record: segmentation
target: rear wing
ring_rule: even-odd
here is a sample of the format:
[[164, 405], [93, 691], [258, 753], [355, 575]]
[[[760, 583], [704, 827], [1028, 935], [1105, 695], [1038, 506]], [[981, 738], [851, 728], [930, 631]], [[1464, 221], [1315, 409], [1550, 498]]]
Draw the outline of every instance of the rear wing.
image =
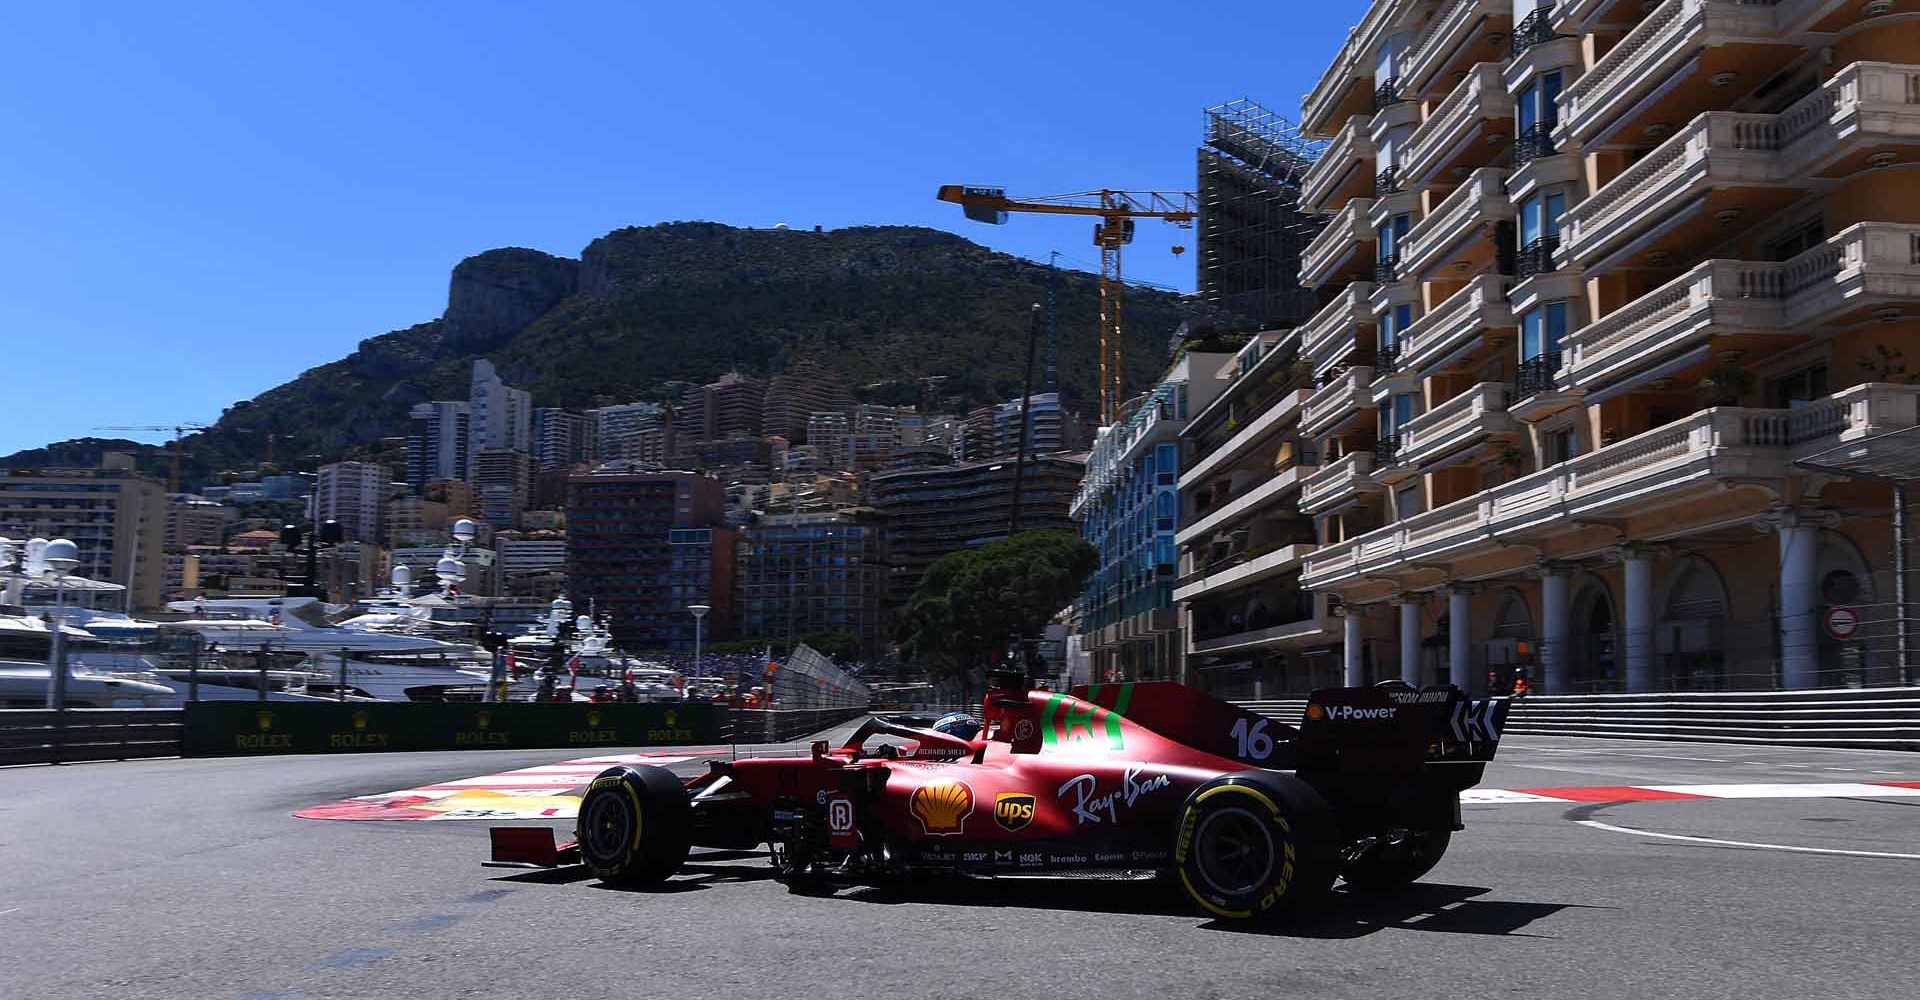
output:
[[1323, 689], [1310, 695], [1298, 740], [1302, 768], [1317, 764], [1343, 770], [1407, 769], [1427, 764], [1484, 763], [1493, 759], [1510, 706], [1509, 698], [1470, 699], [1456, 687], [1446, 685], [1415, 689], [1410, 686]]

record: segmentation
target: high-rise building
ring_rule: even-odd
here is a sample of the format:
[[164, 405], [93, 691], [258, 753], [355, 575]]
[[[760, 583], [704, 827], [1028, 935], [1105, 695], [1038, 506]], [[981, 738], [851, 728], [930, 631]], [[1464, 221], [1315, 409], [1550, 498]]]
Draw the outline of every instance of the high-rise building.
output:
[[435, 401], [417, 404], [409, 410], [411, 428], [407, 441], [407, 482], [417, 489], [434, 480], [463, 480], [467, 478], [471, 415], [470, 405], [463, 401]]
[[760, 514], [749, 521], [739, 552], [739, 638], [762, 640], [799, 638], [814, 634], [853, 635], [867, 657], [879, 656], [889, 636], [881, 614], [886, 578], [884, 530], [878, 518], [843, 512]]
[[555, 407], [540, 407], [533, 411], [532, 433], [534, 454], [538, 468], [543, 471], [571, 468], [587, 460], [594, 450], [591, 420], [586, 414]]
[[[1019, 450], [1022, 402], [1016, 398], [1005, 402], [978, 407], [970, 411], [966, 420], [958, 457], [965, 461], [981, 461], [1014, 456]], [[1028, 406], [1029, 454], [1049, 454], [1069, 448], [1066, 414], [1057, 393], [1034, 393]]]
[[649, 402], [635, 402], [597, 408], [588, 412], [594, 426], [595, 449], [592, 457], [607, 460], [627, 459], [649, 460], [635, 452], [644, 448], [634, 443], [637, 437], [649, 431], [658, 432], [671, 427], [671, 419], [662, 404]]
[[683, 442], [760, 436], [762, 432], [766, 382], [733, 372], [722, 376], [718, 381], [688, 390], [684, 395], [676, 427], [676, 436]]
[[725, 492], [713, 477], [685, 472], [637, 472], [610, 465], [594, 473], [573, 476], [567, 514], [568, 575], [572, 601], [583, 607], [590, 602], [608, 616], [616, 640], [627, 649], [693, 649], [695, 622], [687, 606], [698, 604], [711, 608], [704, 627], [710, 640], [731, 637], [733, 625], [733, 580], [735, 532], [724, 527]]
[[311, 501], [315, 524], [331, 520], [338, 522], [347, 541], [374, 541], [379, 536], [381, 507], [389, 488], [385, 467], [377, 463], [350, 461], [320, 466], [316, 491]]
[[0, 534], [16, 539], [66, 537], [78, 545], [80, 562], [73, 572], [86, 579], [130, 587], [124, 603], [134, 609], [158, 608], [163, 596], [167, 515], [165, 485], [135, 473], [130, 456], [109, 452], [101, 469], [16, 470], [0, 474]]
[[792, 364], [786, 373], [775, 375], [768, 381], [763, 402], [764, 413], [762, 434], [785, 436], [791, 440], [814, 443], [801, 437], [808, 431], [811, 418], [821, 412], [850, 413], [854, 408], [852, 397], [840, 379], [816, 363], [803, 360]]
[[[880, 472], [870, 477], [868, 484], [872, 505], [882, 514], [887, 532], [889, 557], [888, 600], [899, 604], [909, 597], [929, 564], [946, 553], [1007, 537], [1014, 496], [1015, 462], [1009, 460]], [[1069, 507], [1085, 468], [1081, 461], [1061, 455], [1031, 457], [1027, 462], [1020, 491], [1019, 530], [1054, 528], [1076, 532], [1078, 527], [1069, 515]]]
[[1188, 352], [1175, 362], [1155, 387], [1120, 421], [1099, 430], [1070, 512], [1099, 556], [1098, 567], [1086, 584], [1079, 606], [1080, 645], [1092, 655], [1093, 677], [1100, 680], [1177, 678], [1183, 653], [1174, 600], [1178, 566], [1176, 535], [1179, 526], [1180, 433], [1190, 417], [1207, 409], [1232, 377], [1231, 354]]
[[807, 444], [815, 449], [822, 467], [828, 469], [844, 469], [848, 467], [847, 439], [852, 430], [851, 421], [845, 413], [834, 411], [813, 413], [808, 420], [805, 430]]
[[[1302, 401], [1289, 393], [1237, 418], [1245, 428], [1290, 405], [1319, 467], [1289, 499], [1282, 467], [1229, 487], [1218, 523], [1297, 505], [1317, 521], [1317, 546], [1300, 560], [1300, 585], [1341, 605], [1339, 638], [1321, 649], [1346, 682], [1447, 680], [1475, 690], [1525, 671], [1547, 693], [1882, 684], [1899, 673], [1891, 606], [1891, 486], [1843, 474], [1872, 458], [1894, 479], [1920, 473], [1887, 452], [1885, 433], [1915, 426], [1920, 396], [1900, 359], [1920, 357], [1920, 289], [1916, 289], [1916, 34], [1900, 4], [1694, 0], [1488, 4], [1374, 0], [1303, 104], [1302, 131], [1332, 141], [1301, 183], [1301, 208], [1332, 219], [1302, 254], [1302, 280], [1316, 286], [1324, 306], [1297, 330], [1299, 356], [1320, 387]], [[1271, 608], [1267, 629], [1222, 600], [1227, 617], [1210, 639], [1198, 620], [1213, 586], [1193, 596], [1194, 640], [1241, 656], [1284, 647], [1284, 612]], [[1873, 608], [1847, 643], [1832, 639], [1817, 623], [1831, 607]], [[1288, 671], [1266, 688], [1305, 690], [1319, 675]], [[1289, 557], [1249, 550], [1248, 575]], [[1219, 501], [1218, 476], [1192, 480]]]
[[521, 514], [526, 508], [532, 494], [534, 471], [532, 456], [524, 452], [508, 449], [487, 448], [480, 451], [476, 457], [476, 470], [472, 485], [480, 517], [498, 531], [518, 527]]
[[498, 449], [530, 452], [532, 444], [532, 414], [531, 395], [525, 390], [506, 385], [489, 361], [480, 358], [473, 363], [469, 402], [470, 414], [467, 479], [473, 479], [480, 451]]
[[184, 551], [187, 546], [219, 546], [223, 541], [230, 511], [225, 505], [190, 494], [174, 494], [167, 497], [166, 550], [170, 552]]

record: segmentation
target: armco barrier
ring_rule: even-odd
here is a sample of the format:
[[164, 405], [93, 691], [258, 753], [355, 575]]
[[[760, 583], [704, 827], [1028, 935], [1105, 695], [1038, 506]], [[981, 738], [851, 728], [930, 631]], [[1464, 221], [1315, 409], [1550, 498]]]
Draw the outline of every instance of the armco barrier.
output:
[[726, 707], [696, 702], [680, 704], [414, 703], [269, 703], [222, 701], [192, 703], [185, 708], [184, 756], [485, 749], [568, 748], [584, 749], [726, 742], [731, 735]]
[[177, 709], [70, 709], [64, 712], [0, 709], [0, 765], [111, 760], [172, 756], [180, 754], [182, 712]]
[[805, 710], [736, 710], [731, 713], [732, 727], [731, 739], [742, 743], [785, 742], [813, 734], [847, 721], [866, 716], [868, 711], [857, 708], [837, 708]]
[[[1791, 746], [1920, 750], [1920, 688], [1870, 688], [1774, 692], [1726, 692], [1566, 695], [1534, 695], [1515, 702], [1504, 729], [1507, 735], [1554, 736], [1759, 744]], [[1297, 724], [1304, 712], [1305, 698], [1236, 702], [1241, 706], [1289, 724]]]

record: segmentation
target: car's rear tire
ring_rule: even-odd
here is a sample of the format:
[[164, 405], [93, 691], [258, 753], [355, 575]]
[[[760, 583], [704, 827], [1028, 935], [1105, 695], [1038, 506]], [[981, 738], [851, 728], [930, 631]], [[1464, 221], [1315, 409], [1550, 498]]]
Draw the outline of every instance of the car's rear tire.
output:
[[1226, 774], [1201, 785], [1189, 797], [1181, 813], [1175, 841], [1174, 868], [1190, 899], [1216, 917], [1243, 920], [1287, 917], [1324, 896], [1330, 888], [1337, 868], [1337, 830], [1332, 810], [1314, 788], [1291, 776], [1263, 770]]
[[1451, 831], [1446, 829], [1410, 831], [1400, 842], [1384, 842], [1365, 851], [1345, 864], [1341, 873], [1342, 880], [1356, 890], [1380, 890], [1398, 888], [1416, 881], [1430, 871], [1441, 859], [1450, 843]]
[[655, 766], [625, 766], [608, 769], [593, 780], [582, 799], [576, 824], [576, 836], [583, 860], [591, 873], [602, 881], [614, 884], [640, 884], [660, 882], [677, 872], [688, 856], [690, 846], [691, 804], [684, 786], [669, 770]]

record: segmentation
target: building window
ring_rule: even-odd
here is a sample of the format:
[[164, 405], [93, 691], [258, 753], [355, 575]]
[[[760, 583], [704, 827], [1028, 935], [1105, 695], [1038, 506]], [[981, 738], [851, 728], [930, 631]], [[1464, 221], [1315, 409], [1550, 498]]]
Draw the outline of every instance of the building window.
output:
[[1567, 331], [1570, 302], [1563, 300], [1543, 304], [1525, 312], [1522, 317], [1522, 336], [1521, 340], [1522, 360], [1526, 361], [1557, 354]]
[[1763, 259], [1772, 262], [1783, 262], [1824, 242], [1826, 238], [1824, 222], [1820, 217], [1816, 217], [1767, 242], [1763, 250]]
[[1419, 485], [1417, 483], [1406, 486], [1395, 493], [1395, 505], [1398, 518], [1405, 519], [1420, 513]]
[[1519, 93], [1516, 104], [1517, 124], [1521, 132], [1525, 133], [1540, 128], [1549, 131], [1557, 124], [1557, 98], [1562, 88], [1562, 75], [1558, 70], [1541, 74]]
[[1164, 443], [1156, 446], [1153, 466], [1156, 471], [1156, 482], [1160, 485], [1171, 485], [1177, 483], [1178, 473], [1178, 445], [1171, 443]]
[[1772, 380], [1769, 385], [1770, 405], [1775, 408], [1799, 408], [1828, 394], [1828, 368], [1822, 363]]
[[1564, 190], [1553, 190], [1536, 193], [1522, 203], [1520, 215], [1520, 241], [1523, 246], [1530, 246], [1545, 238], [1557, 238], [1561, 219], [1566, 209], [1566, 194]]
[[1568, 426], [1544, 432], [1543, 439], [1544, 464], [1555, 465], [1571, 460], [1578, 455], [1578, 437], [1575, 428]]

